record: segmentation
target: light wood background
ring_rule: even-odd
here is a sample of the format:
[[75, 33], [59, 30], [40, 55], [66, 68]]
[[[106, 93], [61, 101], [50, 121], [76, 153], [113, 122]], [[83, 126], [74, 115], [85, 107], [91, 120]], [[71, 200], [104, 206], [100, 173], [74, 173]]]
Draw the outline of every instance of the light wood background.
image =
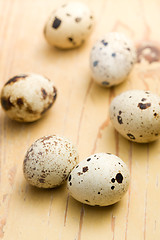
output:
[[[109, 120], [108, 111], [109, 104], [112, 98], [123, 91], [130, 89], [148, 89], [155, 93], [160, 94], [160, 62], [153, 62], [156, 53], [159, 58], [160, 34], [160, 0], [80, 0], [89, 6], [94, 11], [96, 22], [94, 30], [89, 40], [81, 47], [74, 50], [63, 51], [52, 48], [47, 44], [43, 36], [43, 27], [45, 22], [52, 10], [64, 2], [60, 0], [0, 0], [0, 90], [9, 77], [22, 73], [33, 72], [43, 74], [54, 81], [58, 91], [58, 97], [54, 106], [44, 118], [34, 123], [26, 124], [17, 123], [8, 119], [0, 107], [0, 239], [7, 240], [126, 240], [160, 240], [160, 140], [150, 144], [140, 144], [132, 143], [120, 136], [114, 129]], [[22, 169], [22, 163], [26, 151], [33, 141], [42, 136], [54, 133], [66, 136], [77, 145], [81, 160], [93, 153], [102, 151], [115, 153], [125, 161], [129, 168], [131, 176], [131, 181], [129, 191], [119, 203], [109, 207], [92, 207], [80, 204], [68, 195], [65, 184], [57, 189], [47, 190], [36, 189], [28, 185], [24, 179]], [[132, 38], [138, 48], [147, 41], [157, 49], [150, 54], [149, 49], [144, 52], [150, 55], [151, 64], [144, 60], [134, 66], [133, 70], [126, 81], [119, 86], [108, 89], [101, 88], [94, 83], [90, 76], [89, 63], [89, 52], [94, 42], [104, 34], [110, 31], [120, 31]]]

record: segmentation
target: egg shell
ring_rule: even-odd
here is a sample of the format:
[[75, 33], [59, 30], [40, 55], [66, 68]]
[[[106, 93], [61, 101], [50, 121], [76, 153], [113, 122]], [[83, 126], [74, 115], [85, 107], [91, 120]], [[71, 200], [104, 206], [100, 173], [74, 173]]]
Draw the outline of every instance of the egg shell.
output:
[[90, 205], [94, 206], [96, 205], [101, 206], [105, 206], [113, 204], [119, 201], [123, 196], [126, 192], [129, 186], [129, 172], [127, 167], [125, 163], [118, 157], [112, 154], [108, 153], [98, 153], [93, 155], [92, 155], [79, 163], [72, 171], [69, 176], [67, 183], [68, 189], [72, 197], [81, 202]]
[[66, 179], [73, 168], [78, 162], [79, 157], [76, 149], [74, 145], [67, 139], [60, 136], [53, 135], [49, 136], [45, 136], [35, 141], [28, 150], [25, 157], [23, 164], [23, 170], [25, 178], [31, 185], [41, 188], [53, 188], [63, 184]]
[[121, 33], [115, 32], [110, 32], [98, 41], [96, 42], [91, 51], [90, 56], [90, 63], [91, 73], [94, 81], [104, 87], [108, 87], [119, 84], [120, 83], [126, 79], [132, 68], [136, 60], [136, 51], [134, 45], [130, 39], [128, 37]]
[[40, 119], [48, 109], [52, 106], [56, 99], [57, 95], [57, 90], [53, 82], [43, 76], [36, 74], [23, 74], [12, 77], [3, 87], [1, 93], [1, 104], [9, 118], [21, 122], [31, 122]]
[[63, 49], [74, 48], [80, 46], [86, 39], [90, 34], [92, 30], [94, 23], [93, 15], [89, 8], [84, 3], [80, 2], [70, 2], [63, 5], [53, 12], [50, 17], [45, 26], [44, 31], [44, 35], [49, 44]]
[[124, 92], [113, 99], [110, 106], [110, 118], [113, 125], [119, 133], [129, 140], [135, 142], [144, 143], [156, 140], [160, 135], [160, 97], [148, 91], [140, 90], [130, 90], [125, 92]]

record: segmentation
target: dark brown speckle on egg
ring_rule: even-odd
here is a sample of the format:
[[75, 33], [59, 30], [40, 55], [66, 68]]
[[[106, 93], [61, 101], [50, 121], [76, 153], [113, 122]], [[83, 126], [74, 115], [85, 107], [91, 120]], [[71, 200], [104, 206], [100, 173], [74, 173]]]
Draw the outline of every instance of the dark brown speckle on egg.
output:
[[138, 106], [141, 110], [144, 110], [150, 107], [151, 105], [151, 103], [147, 103], [143, 104], [144, 103], [139, 103]]
[[82, 170], [84, 174], [86, 172], [88, 171], [88, 166], [84, 167], [83, 168]]
[[40, 184], [41, 183], [45, 183], [45, 181], [42, 177], [41, 179], [39, 179]]
[[28, 104], [25, 110], [27, 110], [25, 111], [31, 114], [34, 114], [36, 112], [34, 111], [33, 111], [32, 107], [29, 105]]
[[99, 61], [94, 61], [93, 64], [94, 68], [95, 67], [98, 65]]
[[116, 57], [116, 53], [112, 53], [112, 57]]
[[79, 18], [78, 16], [76, 19], [75, 17], [75, 22], [79, 23], [81, 20], [80, 16]]
[[69, 175], [69, 179], [67, 180], [71, 181], [71, 175]]
[[87, 161], [90, 161], [91, 159], [92, 158], [88, 158]]
[[56, 29], [60, 27], [59, 26], [61, 25], [61, 20], [56, 17], [55, 18], [53, 22], [52, 27], [52, 28]]
[[73, 42], [73, 38], [72, 37], [68, 37], [68, 40], [71, 42]]
[[133, 134], [128, 133], [127, 135], [130, 139], [135, 140], [135, 138]]
[[121, 116], [117, 116], [117, 119], [119, 124], [123, 124], [122, 117]]
[[22, 79], [24, 79], [29, 75], [23, 74], [21, 75], [19, 75], [15, 76], [7, 81], [5, 85], [5, 86], [11, 84], [12, 84]]
[[102, 85], [107, 86], [109, 86], [110, 83], [106, 81], [104, 81], [103, 80]]
[[21, 107], [23, 106], [24, 102], [23, 103], [23, 98], [17, 98], [17, 102], [16, 100], [18, 106]]
[[116, 176], [116, 180], [118, 183], [122, 183], [123, 179], [123, 177], [121, 173], [118, 173]]
[[101, 41], [104, 46], [107, 46], [108, 44], [109, 43], [104, 40]]
[[47, 97], [47, 93], [45, 89], [43, 87], [41, 90], [43, 99], [45, 100]]
[[13, 103], [10, 101], [10, 97], [6, 98], [5, 97], [1, 97], [1, 103], [3, 108], [7, 111], [11, 109], [13, 107], [14, 107]]
[[111, 181], [113, 184], [115, 182], [115, 178], [112, 178]]

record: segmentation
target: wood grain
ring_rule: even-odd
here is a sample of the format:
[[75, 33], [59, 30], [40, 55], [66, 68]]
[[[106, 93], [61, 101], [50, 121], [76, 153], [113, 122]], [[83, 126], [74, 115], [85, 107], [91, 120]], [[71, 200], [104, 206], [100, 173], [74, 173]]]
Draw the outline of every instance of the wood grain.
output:
[[[160, 212], [159, 208], [160, 196], [160, 141], [147, 144], [130, 143], [116, 132], [110, 122], [108, 112], [109, 105], [114, 96], [128, 89], [145, 89], [160, 94], [160, 62], [153, 59], [149, 62], [144, 59], [136, 64], [125, 82], [118, 86], [108, 89], [104, 89], [96, 85], [91, 78], [89, 67], [89, 53], [93, 43], [105, 33], [111, 31], [120, 31], [132, 38], [138, 49], [145, 43], [155, 47], [157, 56], [160, 50], [160, 0], [154, 0], [98, 0], [80, 0], [88, 5], [95, 12], [96, 22], [94, 30], [88, 41], [81, 47], [73, 50], [63, 51], [48, 46], [43, 36], [44, 23], [52, 10], [63, 3], [63, 1], [43, 0], [0, 0], [0, 89], [8, 78], [20, 73], [34, 72], [42, 74], [53, 80], [58, 90], [58, 97], [55, 105], [44, 118], [34, 123], [26, 124], [17, 123], [8, 119], [0, 107], [0, 239], [7, 240], [13, 239], [20, 240], [36, 239], [43, 240], [95, 240], [99, 239], [124, 240], [160, 240]], [[22, 171], [22, 162], [27, 149], [33, 141], [42, 136], [53, 133], [66, 136], [77, 145], [81, 160], [91, 154], [97, 152], [111, 152], [122, 158], [128, 166], [131, 174], [131, 181], [129, 191], [119, 203], [109, 207], [89, 207], [74, 200], [68, 193], [65, 184], [58, 188], [50, 190], [42, 190], [31, 187], [25, 182]]]

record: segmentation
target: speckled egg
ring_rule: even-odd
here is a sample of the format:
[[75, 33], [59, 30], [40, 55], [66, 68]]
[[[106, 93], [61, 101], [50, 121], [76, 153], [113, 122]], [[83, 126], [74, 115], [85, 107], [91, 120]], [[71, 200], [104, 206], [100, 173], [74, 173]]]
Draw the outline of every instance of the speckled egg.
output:
[[113, 125], [119, 133], [128, 139], [132, 141], [137, 142], [144, 143], [156, 140], [160, 135], [160, 97], [148, 91], [140, 90], [130, 90], [125, 92], [114, 98], [110, 106], [110, 118]]
[[44, 29], [44, 33], [45, 37], [49, 44], [54, 46], [60, 48], [66, 49], [73, 48], [80, 46], [86, 39], [90, 34], [92, 30], [94, 24], [93, 15], [91, 11], [84, 3], [80, 2], [70, 2], [63, 5], [53, 12], [46, 24]]
[[119, 84], [120, 83], [126, 79], [131, 70], [136, 59], [136, 51], [134, 46], [132, 42], [128, 37], [121, 33], [115, 32], [111, 32], [103, 37], [103, 38], [96, 42], [91, 51], [90, 56], [90, 63], [91, 73], [94, 81], [101, 85], [101, 86], [108, 87]]
[[69, 191], [72, 197], [81, 202], [89, 205], [96, 206], [105, 206], [113, 204], [119, 201], [123, 196], [126, 192], [129, 186], [129, 172], [125, 163], [118, 157], [112, 154], [108, 153], [99, 153], [92, 155], [79, 163], [72, 171], [69, 176], [67, 182]]
[[1, 94], [1, 104], [9, 118], [21, 122], [31, 122], [40, 119], [48, 109], [52, 106], [56, 99], [57, 93], [56, 87], [55, 87], [54, 83], [45, 77], [37, 74], [24, 74], [18, 75], [10, 79], [6, 83], [2, 89]]
[[78, 162], [78, 154], [76, 149], [72, 143], [67, 139], [60, 136], [53, 135], [49, 136], [45, 136], [35, 141], [28, 150], [25, 157], [23, 164], [23, 170], [25, 178], [31, 185], [41, 188], [53, 188], [58, 186], [64, 183], [72, 169]]

